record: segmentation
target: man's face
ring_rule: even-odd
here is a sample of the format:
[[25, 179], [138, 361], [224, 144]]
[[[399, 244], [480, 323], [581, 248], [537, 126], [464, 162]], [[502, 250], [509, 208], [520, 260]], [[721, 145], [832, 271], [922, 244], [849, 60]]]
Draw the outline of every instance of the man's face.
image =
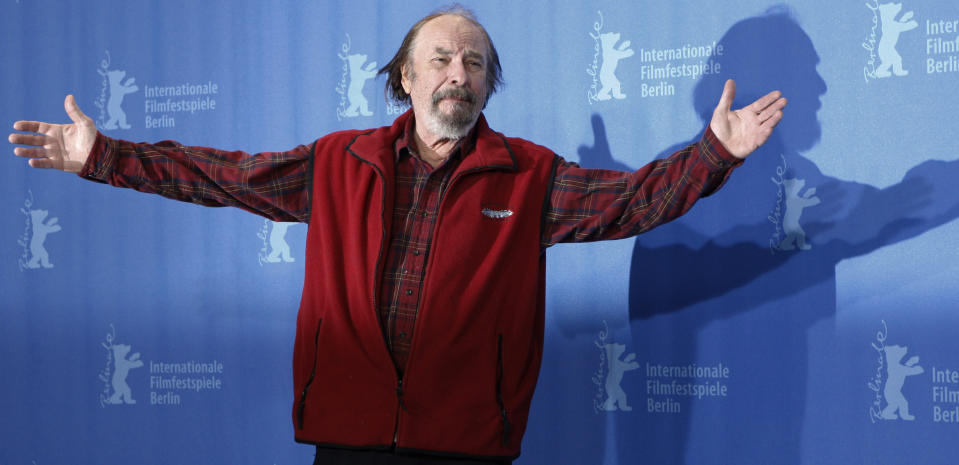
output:
[[486, 61], [488, 52], [485, 38], [481, 30], [469, 21], [458, 16], [449, 15], [436, 18], [423, 25], [414, 43], [411, 64], [404, 70], [402, 83], [405, 91], [410, 95], [416, 122], [424, 125], [432, 135], [445, 139], [456, 139], [464, 137], [475, 123], [486, 101], [487, 96], [486, 75]]

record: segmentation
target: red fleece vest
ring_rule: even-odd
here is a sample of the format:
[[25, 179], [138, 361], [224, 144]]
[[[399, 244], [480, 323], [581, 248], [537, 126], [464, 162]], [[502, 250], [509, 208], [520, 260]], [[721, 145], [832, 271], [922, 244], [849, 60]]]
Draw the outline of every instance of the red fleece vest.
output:
[[307, 241], [305, 280], [294, 350], [294, 423], [297, 441], [335, 447], [410, 450], [442, 454], [514, 458], [518, 455], [540, 366], [543, 342], [545, 257], [540, 248], [541, 223], [556, 158], [550, 150], [520, 139], [507, 138], [490, 130], [482, 116], [477, 123], [477, 145], [456, 170], [441, 203], [427, 262], [421, 302], [404, 378], [399, 380], [378, 322], [376, 299], [388, 244], [394, 188], [394, 142], [401, 134], [408, 112], [390, 126], [368, 131], [341, 131], [315, 142], [311, 218]]

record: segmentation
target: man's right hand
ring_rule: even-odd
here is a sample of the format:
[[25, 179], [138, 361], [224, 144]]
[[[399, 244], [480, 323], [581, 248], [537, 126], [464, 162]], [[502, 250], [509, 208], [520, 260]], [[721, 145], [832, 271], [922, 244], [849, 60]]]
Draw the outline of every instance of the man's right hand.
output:
[[17, 121], [12, 128], [19, 131], [29, 132], [34, 134], [11, 133], [8, 139], [11, 143], [29, 147], [14, 147], [14, 155], [29, 158], [29, 165], [35, 168], [53, 168], [68, 172], [77, 173], [82, 169], [94, 144], [97, 134], [97, 129], [93, 120], [81, 111], [72, 95], [68, 95], [64, 102], [65, 109], [74, 124], [55, 124], [33, 121]]

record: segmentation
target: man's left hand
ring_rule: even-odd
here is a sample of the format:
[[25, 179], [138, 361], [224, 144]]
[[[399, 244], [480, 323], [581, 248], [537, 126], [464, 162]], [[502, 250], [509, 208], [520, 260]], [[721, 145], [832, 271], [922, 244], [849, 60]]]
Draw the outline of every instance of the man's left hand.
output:
[[773, 130], [783, 117], [783, 109], [787, 103], [779, 91], [773, 91], [741, 109], [733, 111], [731, 107], [736, 91], [736, 85], [732, 79], [726, 81], [723, 92], [718, 105], [714, 111], [710, 126], [713, 132], [726, 149], [734, 156], [741, 159], [745, 158], [768, 140]]

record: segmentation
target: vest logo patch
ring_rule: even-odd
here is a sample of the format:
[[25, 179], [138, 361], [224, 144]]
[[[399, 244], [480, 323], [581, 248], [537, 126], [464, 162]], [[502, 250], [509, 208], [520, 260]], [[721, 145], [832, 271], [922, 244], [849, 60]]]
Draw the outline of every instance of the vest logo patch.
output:
[[504, 219], [509, 217], [513, 215], [513, 211], [506, 209], [499, 209], [483, 208], [481, 211], [484, 216], [495, 219]]

